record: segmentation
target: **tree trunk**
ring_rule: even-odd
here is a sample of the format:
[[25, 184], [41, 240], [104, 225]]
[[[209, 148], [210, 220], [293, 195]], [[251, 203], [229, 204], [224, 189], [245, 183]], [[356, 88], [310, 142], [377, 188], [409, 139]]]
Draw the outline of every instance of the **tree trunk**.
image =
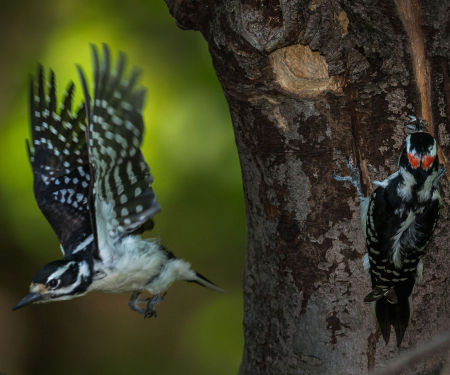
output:
[[[359, 220], [358, 202], [353, 187], [332, 180], [333, 169], [345, 175], [345, 160], [348, 155], [359, 162], [364, 194], [371, 193], [371, 180], [381, 180], [395, 171], [410, 114], [428, 119], [429, 130], [442, 146], [440, 157], [448, 156], [450, 144], [448, 125], [450, 98], [450, 78], [449, 2], [440, 0], [355, 1], [345, 0], [278, 1], [268, 0], [165, 0], [181, 28], [199, 30], [207, 40], [215, 69], [229, 104], [241, 164], [246, 206], [247, 230], [247, 250], [244, 277], [244, 324], [245, 344], [240, 374], [362, 374], [399, 354], [393, 339], [386, 347], [363, 297], [370, 291], [370, 282], [363, 270], [361, 259], [365, 251]], [[416, 287], [414, 295], [415, 310], [402, 347], [419, 345], [450, 325], [450, 258], [448, 254], [448, 208], [444, 208], [424, 262], [424, 283]], [[441, 366], [442, 357], [437, 356], [402, 373], [412, 374], [427, 373]], [[445, 177], [440, 184], [446, 206], [450, 199], [448, 181]]]

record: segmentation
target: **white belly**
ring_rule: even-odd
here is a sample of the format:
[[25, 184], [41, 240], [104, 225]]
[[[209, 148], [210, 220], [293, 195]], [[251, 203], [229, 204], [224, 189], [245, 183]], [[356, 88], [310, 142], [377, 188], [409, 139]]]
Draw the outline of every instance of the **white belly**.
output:
[[141, 290], [145, 289], [150, 281], [160, 274], [163, 267], [167, 261], [167, 254], [161, 250], [158, 242], [145, 240], [135, 236], [128, 236], [114, 246], [103, 253], [111, 254], [110, 257], [94, 264], [94, 270], [97, 275], [89, 288], [89, 291], [99, 291], [115, 293], [123, 293]]
[[108, 249], [106, 253], [112, 255], [107, 259], [94, 263], [94, 271], [96, 275], [88, 291], [100, 291], [114, 293], [124, 293], [145, 290], [153, 294], [158, 294], [166, 291], [173, 282], [177, 280], [194, 280], [197, 278], [189, 263], [177, 258], [169, 258], [168, 253], [160, 247], [159, 242], [146, 240], [136, 236], [128, 236]]

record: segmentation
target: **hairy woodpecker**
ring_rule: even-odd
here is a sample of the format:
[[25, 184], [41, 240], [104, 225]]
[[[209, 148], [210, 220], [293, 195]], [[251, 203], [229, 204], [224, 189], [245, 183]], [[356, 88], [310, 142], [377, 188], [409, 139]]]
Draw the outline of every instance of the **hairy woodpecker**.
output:
[[373, 290], [363, 300], [371, 304], [386, 344], [390, 341], [391, 324], [394, 328], [398, 346], [400, 346], [412, 313], [412, 293], [415, 283], [421, 281], [423, 265], [421, 260], [437, 222], [439, 210], [442, 203], [437, 182], [446, 170], [439, 165], [436, 149], [436, 140], [428, 133], [424, 131], [425, 124], [423, 120], [410, 116], [413, 121], [408, 127], [414, 131], [407, 136], [398, 163], [398, 170], [383, 181], [374, 181], [375, 191], [368, 197], [364, 197], [360, 192], [358, 168], [347, 163], [351, 176], [341, 177], [334, 175], [335, 180], [352, 182], [360, 198], [360, 213], [362, 230], [366, 242], [367, 252], [363, 259], [364, 268], [370, 276]]
[[[132, 292], [129, 307], [147, 317], [156, 316], [155, 307], [162, 299], [170, 285], [177, 280], [191, 281], [218, 291], [222, 290], [192, 269], [189, 263], [176, 257], [162, 246], [157, 239], [142, 239], [139, 234], [153, 226], [152, 218], [160, 209], [151, 185], [153, 178], [140, 150], [144, 128], [142, 111], [145, 89], [136, 86], [139, 72], [135, 67], [128, 76], [124, 74], [126, 56], [120, 52], [115, 70], [111, 68], [109, 48], [104, 44], [101, 62], [96, 47], [92, 45], [93, 65], [93, 99], [91, 100], [82, 68], [78, 67], [85, 97], [84, 105], [72, 113], [73, 82], [69, 86], [58, 111], [54, 72], [50, 73], [48, 95], [45, 90], [43, 68], [39, 68], [37, 90], [32, 79], [30, 100], [31, 124], [31, 145], [27, 142], [28, 153], [34, 176], [34, 194], [39, 207], [55, 232], [61, 244], [64, 259], [51, 262], [38, 271], [32, 280], [29, 294], [15, 306], [14, 310], [35, 302], [46, 302], [72, 299], [93, 291], [120, 293]], [[151, 293], [153, 298], [141, 299], [140, 294], [144, 291]]]

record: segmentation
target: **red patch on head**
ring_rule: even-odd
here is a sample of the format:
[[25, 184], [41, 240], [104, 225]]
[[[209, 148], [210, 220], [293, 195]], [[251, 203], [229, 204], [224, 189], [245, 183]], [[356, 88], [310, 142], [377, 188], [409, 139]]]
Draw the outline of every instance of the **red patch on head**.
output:
[[408, 156], [409, 162], [412, 167], [412, 168], [417, 169], [419, 167], [420, 163], [420, 158], [414, 155], [414, 154], [409, 153], [407, 154]]
[[429, 155], [425, 155], [422, 159], [422, 167], [423, 169], [427, 169], [431, 166], [435, 159], [435, 156]]

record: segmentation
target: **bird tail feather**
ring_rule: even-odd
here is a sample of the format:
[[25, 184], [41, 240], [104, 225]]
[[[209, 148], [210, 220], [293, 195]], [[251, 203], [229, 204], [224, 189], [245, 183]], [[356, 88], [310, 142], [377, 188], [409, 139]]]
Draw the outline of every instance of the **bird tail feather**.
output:
[[375, 314], [381, 330], [384, 339], [387, 345], [390, 337], [391, 324], [394, 328], [396, 336], [397, 346], [400, 347], [402, 341], [411, 316], [411, 299], [405, 298], [400, 298], [396, 304], [390, 303], [386, 298], [382, 298], [375, 302]]
[[223, 289], [219, 287], [211, 281], [209, 280], [205, 277], [198, 273], [195, 273], [195, 278], [190, 280], [186, 280], [189, 282], [193, 282], [198, 284], [202, 286], [216, 291], [221, 293], [225, 293]]

